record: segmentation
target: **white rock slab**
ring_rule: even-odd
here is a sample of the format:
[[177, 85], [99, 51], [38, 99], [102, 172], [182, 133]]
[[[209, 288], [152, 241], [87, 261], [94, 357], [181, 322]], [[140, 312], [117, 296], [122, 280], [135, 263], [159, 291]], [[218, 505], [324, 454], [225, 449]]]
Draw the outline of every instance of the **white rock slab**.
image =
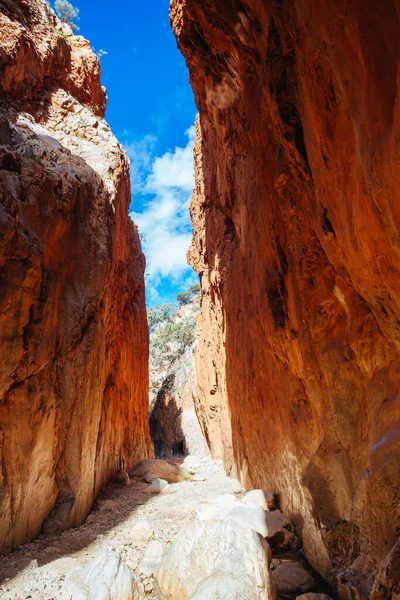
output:
[[67, 573], [63, 589], [68, 599], [69, 600], [140, 600], [140, 594], [138, 585], [127, 565], [121, 560], [115, 552], [109, 551], [103, 551], [98, 554], [85, 566], [77, 566]]
[[[243, 589], [243, 599], [260, 600], [274, 600], [275, 596], [269, 570], [270, 550], [266, 541], [257, 533], [249, 527], [231, 520], [205, 520], [201, 521], [197, 520], [183, 528], [174, 539], [172, 545], [164, 554], [156, 578], [162, 593], [175, 600], [194, 600], [217, 598], [228, 598], [224, 591], [223, 583], [233, 578], [238, 578], [234, 585], [235, 589]], [[229, 600], [242, 600], [242, 596], [232, 595]], [[218, 577], [218, 580], [206, 581], [211, 577]]]
[[158, 540], [152, 540], [149, 544], [141, 561], [139, 567], [140, 572], [149, 576], [155, 574], [158, 570], [163, 556], [164, 546], [162, 542]]
[[265, 538], [269, 538], [281, 531], [286, 521], [286, 520], [283, 514], [277, 511], [273, 513], [260, 509], [238, 506], [230, 510], [227, 515], [227, 519], [233, 520], [249, 527], [256, 531]]
[[197, 516], [200, 521], [214, 519], [223, 519], [227, 516], [231, 509], [237, 507], [241, 506], [241, 504], [235, 495], [231, 494], [225, 494], [215, 498], [212, 502], [202, 505], [197, 512]]
[[159, 478], [155, 478], [149, 486], [144, 489], [144, 493], [149, 494], [158, 494], [164, 491], [168, 486], [169, 485], [167, 481]]
[[253, 508], [257, 508], [265, 510], [273, 510], [275, 503], [275, 498], [273, 492], [267, 490], [255, 489], [248, 492], [245, 496], [243, 501], [246, 506]]

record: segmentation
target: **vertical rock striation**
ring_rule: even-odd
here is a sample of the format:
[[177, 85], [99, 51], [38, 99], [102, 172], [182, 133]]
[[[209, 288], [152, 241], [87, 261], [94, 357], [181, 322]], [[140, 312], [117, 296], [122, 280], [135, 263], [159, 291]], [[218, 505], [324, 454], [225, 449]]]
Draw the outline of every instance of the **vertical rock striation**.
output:
[[194, 230], [190, 259], [202, 280], [202, 319], [198, 374], [202, 421], [215, 456], [223, 457], [228, 471], [237, 472], [245, 484], [278, 492], [283, 510], [290, 514], [303, 538], [306, 555], [321, 574], [335, 585], [340, 598], [391, 598], [399, 594], [399, 572], [400, 466], [399, 384], [400, 366], [400, 207], [399, 142], [400, 114], [398, 84], [400, 45], [399, 3], [394, 0], [340, 0], [333, 3], [326, 0], [172, 0], [170, 16], [178, 44], [186, 59], [200, 116], [196, 149], [196, 185], [191, 208]]
[[112, 474], [151, 453], [147, 422], [147, 375], [148, 341], [144, 294], [144, 261], [136, 228], [127, 216], [130, 197], [128, 161], [103, 118], [106, 98], [100, 83], [99, 63], [88, 42], [60, 23], [44, 1], [0, 0], [0, 334], [0, 552], [6, 552], [39, 532], [45, 519], [44, 531], [55, 532], [83, 522], [98, 491]]

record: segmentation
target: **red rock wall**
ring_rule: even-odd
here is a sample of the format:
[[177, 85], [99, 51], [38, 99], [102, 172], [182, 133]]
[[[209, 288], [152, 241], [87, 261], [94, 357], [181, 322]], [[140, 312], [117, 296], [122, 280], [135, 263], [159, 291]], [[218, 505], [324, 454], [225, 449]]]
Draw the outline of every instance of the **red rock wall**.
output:
[[187, 63], [199, 113], [198, 137], [195, 151], [197, 184], [191, 207], [194, 229], [190, 260], [202, 279], [202, 309], [201, 340], [197, 363], [202, 419], [215, 457], [223, 457], [228, 471], [239, 474], [246, 485], [273, 489], [302, 534], [306, 555], [322, 575], [335, 585], [340, 598], [390, 598], [400, 591], [399, 519], [400, 459], [399, 389], [400, 379], [400, 187], [399, 102], [400, 4], [395, 0], [337, 0], [172, 0], [170, 20]]
[[0, 1], [0, 463], [0, 551], [6, 552], [40, 532], [44, 520], [44, 531], [58, 531], [83, 522], [99, 490], [120, 467], [128, 468], [151, 452], [147, 421], [148, 405], [147, 365], [148, 341], [143, 280], [144, 262], [137, 230], [126, 214], [130, 200], [129, 169], [126, 157], [104, 120], [105, 92], [100, 86], [98, 61], [85, 39], [71, 36], [71, 32], [56, 19], [43, 2]]

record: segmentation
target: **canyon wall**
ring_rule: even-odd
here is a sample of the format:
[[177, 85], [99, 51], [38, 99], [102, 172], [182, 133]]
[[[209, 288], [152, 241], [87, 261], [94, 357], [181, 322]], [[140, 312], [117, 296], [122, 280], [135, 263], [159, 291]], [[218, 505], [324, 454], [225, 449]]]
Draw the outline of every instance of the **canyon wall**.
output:
[[112, 474], [151, 453], [148, 426], [148, 388], [147, 381], [148, 341], [143, 280], [144, 262], [137, 230], [127, 214], [130, 197], [128, 160], [103, 118], [106, 98], [100, 83], [100, 65], [88, 42], [59, 22], [44, 1], [0, 0], [0, 363], [0, 552], [6, 552], [41, 531], [56, 532], [84, 521], [98, 492]]
[[400, 426], [399, 422], [400, 344], [400, 109], [399, 105], [400, 5], [397, 0], [337, 0], [171, 0], [170, 18], [180, 48], [186, 60], [199, 112], [195, 152], [196, 184], [191, 207], [194, 232], [189, 258], [202, 280], [202, 318], [197, 362], [202, 424], [215, 457], [223, 458], [228, 471], [239, 475], [246, 486], [269, 488], [278, 493], [282, 509], [294, 519], [309, 561], [336, 588], [339, 598], [399, 598], [400, 562], [399, 526], [400, 514]]

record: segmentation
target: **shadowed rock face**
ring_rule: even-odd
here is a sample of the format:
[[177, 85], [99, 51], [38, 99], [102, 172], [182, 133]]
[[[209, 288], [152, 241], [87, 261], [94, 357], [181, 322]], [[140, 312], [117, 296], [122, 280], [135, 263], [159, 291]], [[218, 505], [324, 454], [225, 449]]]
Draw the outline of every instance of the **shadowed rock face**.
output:
[[44, 524], [44, 531], [56, 532], [84, 521], [99, 490], [114, 473], [133, 464], [150, 453], [147, 419], [147, 376], [148, 334], [145, 313], [143, 272], [144, 262], [137, 231], [126, 215], [130, 198], [128, 161], [104, 120], [105, 93], [100, 86], [98, 60], [83, 37], [72, 37], [69, 28], [60, 24], [44, 2], [0, 1], [0, 278], [0, 552], [6, 552], [37, 534], [51, 510], [55, 509]]
[[196, 411], [197, 402], [194, 361], [192, 353], [193, 349], [189, 348], [177, 365], [177, 372], [167, 376], [159, 390], [149, 418], [151, 436], [154, 444], [154, 451], [157, 458], [163, 457], [170, 458], [191, 455], [198, 457], [204, 457], [209, 455], [208, 449], [200, 427]]
[[400, 45], [399, 4], [393, 0], [341, 0], [333, 3], [326, 0], [172, 0], [170, 20], [187, 63], [199, 113], [195, 151], [196, 183], [191, 210], [195, 234], [189, 258], [202, 280], [202, 317], [197, 365], [202, 424], [215, 457], [223, 457], [228, 471], [237, 472], [246, 485], [277, 491], [283, 510], [291, 515], [303, 537], [306, 555], [321, 574], [335, 584], [341, 598], [390, 598], [398, 582], [385, 576], [385, 556], [396, 572], [394, 546], [399, 529], [399, 461], [400, 277], [399, 232], [400, 216], [399, 133], [400, 117], [397, 85]]

